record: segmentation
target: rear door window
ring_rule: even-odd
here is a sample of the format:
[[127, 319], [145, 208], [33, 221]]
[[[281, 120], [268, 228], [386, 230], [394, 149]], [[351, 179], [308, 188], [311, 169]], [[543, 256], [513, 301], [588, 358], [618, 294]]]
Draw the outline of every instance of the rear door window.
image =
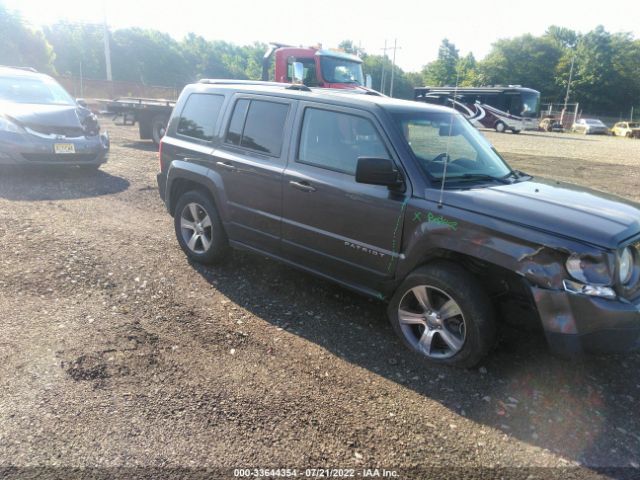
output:
[[229, 126], [226, 142], [271, 156], [279, 157], [282, 150], [284, 127], [289, 109], [288, 104], [259, 100], [240, 99], [236, 104]]
[[306, 108], [304, 116], [298, 158], [298, 162], [354, 175], [358, 158], [363, 157], [390, 158], [389, 154], [373, 123], [368, 119], [358, 116], [344, 113], [313, 108]]
[[206, 141], [211, 141], [214, 136], [214, 132], [217, 121], [224, 99], [224, 95], [200, 94], [191, 94], [188, 98], [183, 109], [178, 123], [177, 132], [178, 134]]

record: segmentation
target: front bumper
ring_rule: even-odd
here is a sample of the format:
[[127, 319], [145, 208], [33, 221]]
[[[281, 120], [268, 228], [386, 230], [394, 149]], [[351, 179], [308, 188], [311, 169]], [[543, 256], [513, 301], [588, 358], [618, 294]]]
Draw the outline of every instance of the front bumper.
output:
[[[110, 143], [107, 132], [92, 136], [68, 138], [45, 138], [27, 133], [0, 132], [0, 165], [99, 165], [107, 161]], [[55, 154], [54, 145], [60, 143], [73, 144], [75, 152], [74, 154]]]
[[549, 290], [531, 286], [532, 293], [550, 348], [559, 354], [573, 354], [585, 352], [620, 353], [640, 349], [640, 298], [631, 304], [618, 300], [610, 300], [557, 290]]

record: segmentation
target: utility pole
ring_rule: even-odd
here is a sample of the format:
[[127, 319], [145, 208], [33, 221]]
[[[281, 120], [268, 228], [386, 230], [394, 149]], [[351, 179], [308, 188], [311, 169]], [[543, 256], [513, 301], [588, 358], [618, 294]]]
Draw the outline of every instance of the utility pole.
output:
[[109, 32], [106, 19], [106, 8], [104, 0], [103, 3], [103, 24], [104, 46], [106, 70], [107, 81], [112, 81], [111, 56], [110, 51], [110, 47]]
[[384, 48], [382, 49], [383, 51], [382, 67], [381, 78], [380, 91], [383, 95], [384, 93], [385, 81], [385, 71], [386, 57], [387, 57], [386, 53], [388, 49], [387, 46], [387, 41], [385, 38]]
[[573, 68], [574, 68], [575, 54], [572, 58], [570, 69], [570, 74], [564, 101], [564, 106], [561, 114], [560, 123], [563, 124], [564, 115], [566, 110], [569, 97], [572, 78]]
[[395, 68], [396, 50], [402, 48], [397, 46], [397, 39], [394, 39], [393, 55], [393, 59], [391, 75], [390, 92], [390, 96], [393, 97], [394, 76], [395, 72]]

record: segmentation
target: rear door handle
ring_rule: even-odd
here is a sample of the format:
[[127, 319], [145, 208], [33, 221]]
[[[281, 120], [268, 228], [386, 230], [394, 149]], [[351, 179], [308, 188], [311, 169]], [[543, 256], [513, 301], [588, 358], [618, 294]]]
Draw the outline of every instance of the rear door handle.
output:
[[297, 182], [295, 181], [290, 181], [289, 183], [292, 187], [302, 191], [309, 192], [314, 192], [317, 190], [316, 189], [313, 185], [306, 181]]
[[216, 164], [220, 167], [226, 170], [235, 172], [236, 170], [237, 172], [237, 167], [236, 167], [230, 163], [226, 162], [218, 161]]

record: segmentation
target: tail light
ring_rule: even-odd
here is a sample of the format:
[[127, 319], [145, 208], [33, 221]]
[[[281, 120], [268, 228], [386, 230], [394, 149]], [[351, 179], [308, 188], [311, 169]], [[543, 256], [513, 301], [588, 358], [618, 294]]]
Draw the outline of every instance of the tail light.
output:
[[158, 156], [159, 162], [159, 166], [161, 173], [163, 170], [163, 164], [162, 157], [163, 143], [161, 140], [159, 143]]

